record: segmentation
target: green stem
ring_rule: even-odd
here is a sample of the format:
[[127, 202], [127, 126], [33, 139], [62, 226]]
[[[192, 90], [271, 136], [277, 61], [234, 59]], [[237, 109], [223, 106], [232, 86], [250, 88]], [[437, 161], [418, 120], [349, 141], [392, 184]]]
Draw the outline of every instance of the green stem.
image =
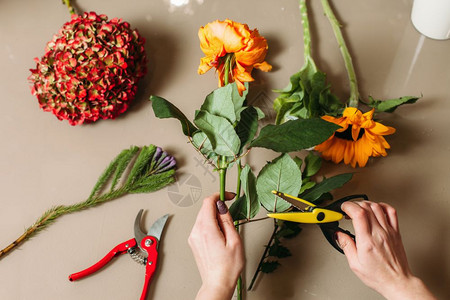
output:
[[226, 56], [225, 62], [224, 65], [224, 84], [225, 85], [229, 84], [229, 76], [231, 65], [232, 56], [235, 54], [231, 53], [228, 53]]
[[313, 68], [313, 72], [317, 72], [317, 68], [315, 63], [312, 57], [312, 50], [311, 43], [312, 43], [311, 39], [310, 26], [308, 17], [308, 13], [307, 9], [306, 0], [301, 0], [299, 1], [299, 5], [301, 16], [301, 21], [303, 29], [303, 39], [304, 49], [305, 67], [305, 69], [308, 64]]
[[341, 31], [341, 26], [329, 4], [328, 0], [321, 0], [322, 5], [324, 12], [328, 19], [331, 25], [333, 30], [341, 52], [347, 72], [350, 84], [350, 95], [348, 105], [351, 107], [358, 107], [359, 97], [359, 93], [357, 80], [356, 75], [353, 64], [352, 59]]
[[[237, 200], [240, 196], [241, 188], [241, 178], [240, 180], [242, 169], [241, 161], [239, 158], [236, 162], [237, 164], [237, 183], [236, 194], [236, 198]], [[240, 300], [242, 299], [242, 275], [240, 275], [237, 282], [237, 288], [236, 286], [237, 292], [237, 299]], [[240, 232], [239, 221], [234, 221], [234, 224], [236, 229], [238, 233]]]
[[265, 248], [265, 250], [259, 262], [258, 266], [250, 284], [248, 288], [248, 292], [249, 291], [252, 289], [255, 282], [259, 273], [261, 270], [261, 266], [265, 259], [275, 237], [278, 227], [276, 220], [274, 220], [274, 229], [272, 234]]
[[76, 14], [75, 10], [71, 4], [71, 0], [62, 0], [63, 2], [63, 4], [65, 4], [69, 10], [69, 11], [71, 15]]
[[227, 165], [225, 156], [220, 156], [219, 159], [219, 169], [220, 189], [220, 200], [225, 201], [226, 180]]
[[64, 205], [56, 206], [52, 208], [47, 211], [31, 226], [18, 238], [13, 242], [9, 245], [0, 251], [0, 259], [5, 255], [40, 231], [44, 229], [52, 223], [58, 218], [64, 215], [79, 211], [84, 210], [103, 203], [117, 198], [122, 196], [127, 193], [127, 189], [118, 189], [106, 194], [96, 197], [90, 197], [86, 200], [72, 205]]

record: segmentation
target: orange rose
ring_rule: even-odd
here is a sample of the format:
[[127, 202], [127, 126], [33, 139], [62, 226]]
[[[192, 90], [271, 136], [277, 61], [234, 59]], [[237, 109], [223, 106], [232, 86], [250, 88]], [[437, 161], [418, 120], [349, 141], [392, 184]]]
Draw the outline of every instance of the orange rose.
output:
[[[214, 21], [199, 29], [200, 46], [205, 55], [201, 60], [198, 70], [198, 74], [204, 74], [214, 66], [219, 74], [219, 87], [224, 86], [227, 77], [229, 82], [236, 82], [240, 95], [245, 89], [244, 82], [254, 81], [251, 75], [253, 68], [257, 68], [265, 72], [270, 71], [272, 66], [264, 61], [268, 47], [266, 39], [259, 35], [258, 29], [252, 30], [249, 29], [247, 24], [241, 24], [227, 19], [224, 21]], [[226, 75], [226, 69], [225, 62], [229, 60], [229, 73]]]

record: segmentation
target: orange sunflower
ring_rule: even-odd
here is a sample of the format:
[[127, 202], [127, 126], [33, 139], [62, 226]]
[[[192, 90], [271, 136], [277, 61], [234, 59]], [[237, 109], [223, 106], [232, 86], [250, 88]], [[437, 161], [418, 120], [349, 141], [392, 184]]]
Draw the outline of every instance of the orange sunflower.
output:
[[361, 111], [353, 107], [347, 107], [344, 112], [342, 117], [338, 118], [330, 116], [322, 116], [324, 120], [334, 123], [342, 127], [335, 132], [329, 139], [321, 144], [316, 146], [315, 150], [320, 151], [325, 159], [338, 163], [343, 160], [345, 164], [349, 164], [354, 168], [357, 163], [361, 167], [365, 166], [369, 157], [386, 156], [387, 154], [386, 149], [391, 148], [383, 136], [395, 133], [395, 128], [384, 125], [373, 120], [374, 109], [363, 114]]
[[[247, 24], [241, 24], [227, 19], [223, 21], [216, 20], [199, 29], [200, 46], [205, 55], [200, 61], [200, 65], [198, 69], [198, 74], [204, 74], [214, 66], [219, 74], [219, 87], [223, 86], [227, 82], [236, 82], [240, 95], [245, 89], [244, 82], [254, 81], [251, 75], [253, 68], [256, 68], [266, 72], [271, 70], [272, 66], [264, 61], [268, 48], [266, 39], [259, 35], [258, 29], [250, 30]], [[225, 68], [228, 60], [229, 67]], [[225, 73], [228, 68], [228, 74]]]

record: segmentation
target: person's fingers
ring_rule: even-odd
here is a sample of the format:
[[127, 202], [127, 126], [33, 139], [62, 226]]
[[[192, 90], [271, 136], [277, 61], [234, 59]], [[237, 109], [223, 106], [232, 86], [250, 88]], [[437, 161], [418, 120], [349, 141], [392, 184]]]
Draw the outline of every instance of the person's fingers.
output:
[[399, 231], [399, 226], [397, 213], [395, 208], [385, 203], [379, 203], [379, 204], [383, 209], [387, 218], [387, 220], [391, 227], [398, 233]]
[[[233, 222], [233, 220], [230, 214], [227, 209], [227, 212], [223, 214], [218, 214], [217, 218], [218, 218], [219, 225], [225, 237], [226, 243], [226, 244], [235, 243], [240, 241], [240, 238], [238, 233]], [[226, 206], [225, 202], [222, 204]]]
[[369, 204], [372, 211], [377, 221], [384, 230], [388, 231], [390, 226], [389, 222], [388, 222], [386, 214], [382, 206], [378, 203], [370, 202]]
[[364, 236], [369, 235], [371, 231], [371, 227], [369, 221], [369, 215], [367, 211], [362, 207], [362, 203], [356, 202], [344, 202], [341, 206], [342, 211], [344, 211], [352, 220], [356, 236]]
[[355, 263], [358, 261], [357, 254], [357, 250], [356, 245], [353, 239], [348, 235], [342, 232], [337, 231], [339, 232], [336, 233], [336, 238], [337, 242], [343, 251], [347, 258], [349, 264], [352, 269], [355, 267]]

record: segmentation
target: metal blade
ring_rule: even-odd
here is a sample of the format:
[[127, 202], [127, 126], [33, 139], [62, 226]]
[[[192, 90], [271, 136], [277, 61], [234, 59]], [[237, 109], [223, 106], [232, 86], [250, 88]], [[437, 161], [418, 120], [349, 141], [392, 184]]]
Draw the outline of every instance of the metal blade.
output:
[[139, 247], [140, 243], [147, 235], [147, 233], [146, 233], [141, 230], [140, 224], [143, 211], [143, 209], [140, 209], [136, 217], [134, 225], [134, 232], [136, 241]]
[[158, 241], [159, 242], [164, 228], [167, 220], [169, 216], [169, 214], [166, 214], [155, 221], [149, 230], [148, 235], [148, 236], [152, 236], [156, 238]]
[[302, 211], [305, 211], [307, 207], [315, 207], [316, 205], [305, 200], [277, 191], [272, 191], [272, 193], [286, 201], [298, 209]]

